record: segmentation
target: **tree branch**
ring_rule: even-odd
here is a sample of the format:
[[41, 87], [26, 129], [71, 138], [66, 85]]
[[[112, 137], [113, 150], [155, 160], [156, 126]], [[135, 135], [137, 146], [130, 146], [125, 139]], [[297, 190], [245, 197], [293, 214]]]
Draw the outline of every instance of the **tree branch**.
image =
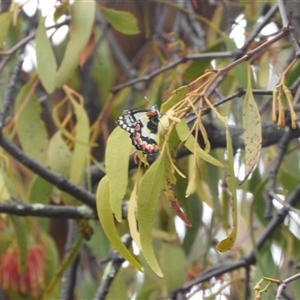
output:
[[85, 204], [95, 210], [96, 208], [96, 200], [94, 195], [80, 187], [72, 183], [68, 180], [62, 176], [44, 167], [28, 156], [11, 142], [7, 138], [2, 135], [0, 138], [0, 146], [8, 153], [18, 161], [25, 166], [44, 179], [51, 183], [58, 188], [63, 191], [71, 195]]
[[21, 216], [31, 216], [42, 217], [55, 218], [78, 219], [96, 219], [97, 217], [94, 211], [89, 208], [89, 207], [84, 205], [75, 207], [69, 206], [50, 205], [46, 205], [38, 203], [34, 204], [29, 204], [19, 201], [15, 201], [11, 202], [5, 203], [0, 203], [0, 213], [6, 213]]

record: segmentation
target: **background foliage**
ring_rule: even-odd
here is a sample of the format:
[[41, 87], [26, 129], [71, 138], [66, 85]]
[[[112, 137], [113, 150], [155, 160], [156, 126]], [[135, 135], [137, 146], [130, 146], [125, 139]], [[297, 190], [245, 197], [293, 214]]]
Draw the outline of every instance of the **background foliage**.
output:
[[[0, 32], [1, 55], [0, 170], [0, 299], [159, 299], [163, 298], [180, 299], [249, 299], [272, 298], [298, 299], [299, 227], [299, 135], [297, 112], [299, 108], [299, 73], [300, 6], [297, 2], [269, 1], [159, 1], [57, 1], [45, 9], [44, 2], [31, 1], [26, 5], [16, 1], [1, 1]], [[134, 153], [127, 133], [116, 127], [114, 120], [127, 108], [144, 108], [156, 104], [162, 113], [159, 135], [160, 154], [147, 157]]]

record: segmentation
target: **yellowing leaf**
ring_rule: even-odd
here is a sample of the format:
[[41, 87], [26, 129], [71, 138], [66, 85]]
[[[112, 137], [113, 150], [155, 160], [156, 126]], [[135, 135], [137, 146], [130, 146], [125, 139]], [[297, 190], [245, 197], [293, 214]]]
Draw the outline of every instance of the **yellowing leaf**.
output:
[[128, 209], [128, 213], [127, 217], [130, 230], [130, 233], [134, 242], [135, 242], [139, 249], [142, 250], [141, 244], [140, 241], [140, 235], [137, 226], [136, 212], [137, 200], [137, 183], [136, 183], [130, 197], [129, 202]]
[[112, 9], [99, 5], [99, 6], [104, 17], [108, 23], [110, 23], [113, 28], [118, 31], [124, 34], [130, 35], [134, 35], [140, 33], [137, 20], [134, 15], [129, 12], [119, 11]]
[[126, 260], [134, 266], [137, 270], [142, 271], [142, 268], [140, 264], [132, 254], [125, 246], [121, 241], [115, 226], [114, 219], [109, 200], [110, 196], [109, 187], [108, 176], [103, 177], [98, 186], [96, 194], [97, 213], [104, 232], [112, 245]]
[[53, 52], [50, 40], [47, 35], [46, 29], [44, 24], [45, 22], [45, 18], [41, 18], [38, 26], [35, 39], [36, 47], [37, 71], [40, 79], [44, 87], [48, 93], [52, 93], [55, 88], [55, 78], [57, 66], [56, 60]]
[[184, 119], [182, 121], [176, 124], [176, 129], [180, 140], [184, 142], [185, 147], [200, 158], [210, 163], [219, 167], [224, 168], [224, 165], [219, 161], [204, 151], [199, 145], [192, 134], [190, 134], [190, 131]]
[[74, 99], [71, 99], [72, 106], [73, 106], [76, 117], [77, 123], [76, 121], [75, 134], [75, 141], [72, 158], [71, 162], [70, 173], [70, 180], [75, 183], [79, 183], [82, 179], [85, 166], [86, 168], [87, 157], [89, 153], [90, 149], [88, 144], [89, 140], [89, 120], [87, 114], [82, 105], [78, 104]]
[[251, 80], [250, 70], [250, 66], [248, 66], [248, 84], [243, 107], [243, 125], [244, 129], [245, 151], [245, 174], [244, 181], [248, 177], [253, 168], [257, 163], [259, 159], [261, 151], [262, 137], [261, 117], [252, 93]]
[[147, 170], [141, 181], [140, 187], [138, 193], [138, 207], [137, 216], [140, 236], [140, 240], [143, 254], [147, 262], [152, 269], [158, 276], [162, 277], [163, 275], [161, 270], [156, 259], [152, 243], [152, 232], [155, 213], [157, 209], [157, 205], [161, 190], [161, 184], [163, 179], [164, 171], [164, 160], [160, 158]]
[[13, 13], [12, 11], [7, 11], [9, 12], [5, 12], [1, 14], [0, 15], [0, 24], [1, 28], [0, 35], [0, 46], [2, 47], [3, 42], [5, 41], [7, 33], [9, 29], [10, 25], [12, 21]]
[[131, 142], [128, 133], [123, 130], [118, 126], [111, 134], [108, 139], [107, 144], [105, 159], [106, 165], [106, 170], [109, 182], [110, 192], [110, 197], [111, 209], [114, 214], [116, 219], [120, 222], [122, 218], [121, 204], [126, 192], [128, 181], [128, 158], [131, 148]]
[[232, 146], [232, 142], [227, 122], [227, 118], [224, 118], [224, 123], [226, 126], [226, 132], [227, 154], [227, 158], [228, 162], [227, 167], [227, 176], [226, 180], [228, 187], [228, 189], [231, 195], [231, 200], [232, 222], [232, 230], [228, 236], [228, 237], [224, 239], [217, 244], [217, 248], [220, 252], [224, 252], [230, 250], [233, 246], [236, 240], [237, 232], [237, 220], [238, 216], [237, 211], [237, 203], [236, 194], [237, 184], [237, 180], [234, 173], [234, 159]]
[[70, 35], [70, 39], [67, 46], [64, 56], [63, 60], [56, 75], [56, 87], [60, 87], [69, 80], [72, 74], [75, 70], [79, 63], [80, 57], [80, 52], [84, 49], [87, 44], [93, 27], [95, 15], [95, 1], [80, 1], [76, 0], [71, 6], [71, 14]]

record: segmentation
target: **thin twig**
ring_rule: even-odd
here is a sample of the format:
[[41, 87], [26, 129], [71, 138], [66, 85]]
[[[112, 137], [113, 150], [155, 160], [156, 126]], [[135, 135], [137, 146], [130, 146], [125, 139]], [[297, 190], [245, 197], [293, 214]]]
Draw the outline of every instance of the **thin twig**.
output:
[[[278, 5], [280, 14], [281, 15], [282, 23], [284, 27], [288, 27], [290, 24], [290, 20], [288, 17], [285, 4], [283, 0], [277, 0]], [[289, 35], [291, 43], [294, 49], [297, 58], [298, 57], [299, 59], [300, 55], [300, 48], [291, 30], [289, 34]]]
[[282, 294], [284, 290], [289, 283], [294, 281], [298, 279], [300, 279], [300, 273], [298, 273], [294, 275], [285, 279], [284, 281], [283, 279], [281, 283], [278, 287], [275, 300], [280, 300]]
[[111, 92], [115, 93], [124, 88], [130, 86], [134, 85], [137, 83], [151, 80], [153, 78], [161, 73], [173, 68], [182, 63], [184, 63], [190, 60], [195, 60], [211, 58], [213, 59], [220, 58], [229, 58], [233, 57], [233, 53], [231, 52], [209, 52], [207, 53], [195, 54], [191, 55], [187, 55], [180, 58], [167, 65], [160, 68], [146, 75], [126, 82], [122, 84], [116, 86], [111, 89]]
[[285, 130], [284, 134], [280, 140], [277, 146], [277, 155], [269, 171], [269, 177], [267, 190], [268, 192], [267, 201], [265, 211], [265, 218], [268, 218], [267, 219], [271, 217], [272, 206], [272, 202], [273, 198], [272, 195], [275, 194], [276, 186], [276, 177], [280, 166], [288, 147], [289, 142], [291, 139], [291, 132], [290, 128], [286, 127]]

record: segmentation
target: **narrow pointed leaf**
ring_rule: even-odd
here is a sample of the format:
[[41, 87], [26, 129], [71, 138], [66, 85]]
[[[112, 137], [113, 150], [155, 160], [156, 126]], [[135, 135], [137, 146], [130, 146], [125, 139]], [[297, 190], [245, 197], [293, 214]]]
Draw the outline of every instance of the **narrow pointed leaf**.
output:
[[109, 182], [110, 194], [110, 199], [111, 209], [114, 214], [116, 219], [120, 222], [122, 218], [121, 204], [126, 192], [128, 181], [128, 159], [130, 151], [132, 147], [128, 133], [123, 130], [118, 126], [111, 134], [108, 139], [107, 144], [105, 159], [106, 165], [106, 170]]
[[142, 268], [140, 264], [132, 254], [125, 246], [122, 242], [118, 234], [117, 230], [115, 226], [114, 219], [109, 200], [110, 196], [109, 187], [108, 176], [103, 177], [98, 186], [96, 194], [96, 200], [98, 217], [102, 226], [103, 230], [110, 242], [113, 247], [130, 263], [138, 270], [142, 272]]
[[45, 124], [41, 119], [41, 112], [42, 112], [40, 104], [35, 94], [28, 95], [31, 91], [32, 87], [35, 77], [33, 77], [27, 84], [23, 86], [19, 93], [17, 97], [15, 108], [15, 114], [19, 113], [19, 117], [17, 119], [17, 132], [24, 152], [44, 166], [47, 166], [47, 159], [48, 137]]
[[48, 154], [49, 167], [50, 165], [51, 170], [67, 178], [69, 177], [70, 171], [71, 162], [72, 158], [72, 154], [70, 150], [63, 139], [60, 131], [57, 131], [52, 137], [50, 141], [47, 156]]
[[80, 52], [84, 49], [88, 42], [93, 27], [95, 15], [95, 1], [83, 1], [75, 0], [71, 6], [71, 14], [70, 35], [70, 39], [67, 46], [64, 56], [63, 60], [56, 75], [56, 87], [60, 87], [67, 82], [79, 64], [80, 56]]
[[138, 193], [138, 209], [137, 216], [139, 228], [141, 245], [144, 257], [149, 265], [156, 274], [161, 277], [163, 276], [162, 272], [156, 259], [152, 243], [152, 232], [155, 214], [157, 209], [157, 205], [161, 190], [161, 184], [163, 179], [164, 173], [164, 160], [160, 158], [149, 168], [143, 177], [141, 181], [140, 187]]
[[10, 215], [10, 219], [11, 219], [14, 231], [18, 249], [18, 268], [19, 274], [21, 274], [25, 271], [27, 264], [27, 257], [28, 251], [27, 236], [25, 220], [23, 217], [12, 215]]
[[88, 144], [89, 140], [89, 120], [86, 112], [83, 106], [77, 103], [75, 100], [71, 99], [71, 101], [75, 114], [77, 122], [76, 121], [75, 136], [75, 141], [72, 158], [71, 162], [70, 175], [70, 180], [75, 183], [81, 183], [82, 178], [84, 170], [86, 166], [87, 159], [90, 149]]
[[243, 125], [244, 129], [245, 149], [245, 174], [244, 181], [248, 177], [253, 168], [257, 163], [259, 159], [261, 151], [262, 139], [262, 134], [261, 117], [252, 93], [251, 80], [250, 69], [250, 65], [248, 68], [248, 84], [243, 107]]
[[210, 163], [219, 167], [224, 168], [224, 165], [219, 161], [204, 151], [199, 145], [192, 134], [190, 134], [190, 131], [184, 119], [181, 122], [177, 123], [176, 128], [180, 140], [184, 142], [185, 147], [200, 158]]
[[232, 142], [227, 122], [227, 118], [224, 118], [225, 120], [224, 124], [226, 125], [226, 132], [227, 154], [227, 158], [228, 162], [227, 167], [227, 175], [226, 182], [227, 180], [228, 189], [231, 195], [231, 201], [232, 229], [228, 237], [224, 239], [217, 244], [217, 248], [220, 252], [224, 252], [230, 250], [234, 245], [236, 240], [237, 234], [237, 223], [238, 219], [237, 208], [237, 201], [236, 194], [237, 184], [237, 180], [234, 173], [234, 159], [232, 146]]
[[36, 48], [37, 70], [40, 79], [44, 87], [48, 93], [54, 92], [55, 87], [55, 78], [57, 67], [56, 59], [55, 58], [50, 40], [47, 35], [47, 32], [45, 26], [45, 18], [41, 18], [37, 30], [35, 40]]
[[99, 6], [104, 17], [109, 24], [116, 30], [124, 34], [131, 35], [139, 34], [140, 32], [137, 20], [134, 15], [129, 12], [120, 11], [113, 9], [107, 8], [103, 6], [99, 5]]

